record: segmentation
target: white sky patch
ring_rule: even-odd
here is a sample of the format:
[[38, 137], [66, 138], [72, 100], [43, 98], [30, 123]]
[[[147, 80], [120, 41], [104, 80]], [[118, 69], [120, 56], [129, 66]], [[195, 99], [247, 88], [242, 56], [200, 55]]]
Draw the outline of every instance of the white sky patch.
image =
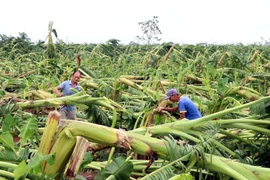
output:
[[191, 44], [202, 43], [215, 43], [219, 44], [236, 43], [250, 44], [261, 41], [260, 36], [266, 40], [270, 39], [270, 0], [264, 0], [172, 0], [168, 1], [154, 0], [138, 0], [134, 1], [118, 0], [101, 0], [97, 1], [83, 0], [72, 1], [70, 0], [38, 0], [11, 0], [1, 2], [0, 21], [0, 34], [15, 36], [20, 32], [25, 32], [32, 41], [44, 40], [47, 37], [49, 20], [54, 22], [53, 28], [57, 29], [58, 37], [66, 42], [81, 43], [103, 43], [112, 38], [118, 39], [124, 44], [134, 41], [136, 36], [142, 34], [138, 23], [144, 21], [151, 20], [154, 16], [158, 16], [159, 21], [158, 25], [162, 33], [161, 37], [163, 42], [169, 42]]

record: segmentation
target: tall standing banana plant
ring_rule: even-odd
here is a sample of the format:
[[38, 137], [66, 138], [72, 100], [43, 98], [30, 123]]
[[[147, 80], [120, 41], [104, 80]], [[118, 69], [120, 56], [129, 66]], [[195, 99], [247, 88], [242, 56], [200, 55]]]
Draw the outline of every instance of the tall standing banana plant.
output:
[[52, 34], [54, 34], [57, 39], [57, 36], [58, 38], [57, 33], [55, 29], [53, 29], [53, 21], [50, 21], [48, 27], [48, 34], [45, 40], [45, 42], [48, 38], [47, 47], [47, 52], [46, 50], [47, 55], [47, 58], [50, 59], [56, 58], [56, 51], [55, 46], [53, 41], [53, 37]]

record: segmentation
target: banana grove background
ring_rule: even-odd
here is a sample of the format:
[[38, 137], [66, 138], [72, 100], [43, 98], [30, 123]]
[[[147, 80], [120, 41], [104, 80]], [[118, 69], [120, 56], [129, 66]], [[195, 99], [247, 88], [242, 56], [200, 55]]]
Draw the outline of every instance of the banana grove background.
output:
[[[181, 45], [172, 43], [152, 44], [143, 45], [134, 43], [123, 45], [116, 39], [111, 39], [103, 44], [67, 44], [60, 40], [54, 43], [52, 34], [55, 33], [51, 27], [47, 40], [34, 43], [22, 32], [19, 37], [0, 36], [0, 122], [1, 126], [0, 143], [0, 176], [7, 179], [157, 179], [270, 179], [269, 149], [270, 145], [269, 94], [270, 45], [264, 44], [252, 44], [248, 45], [238, 44], [217, 45], [213, 44]], [[179, 114], [157, 113], [154, 108], [173, 104], [162, 100], [169, 88], [174, 88], [194, 101], [204, 116], [194, 121], [179, 120]], [[80, 81], [83, 91], [71, 96], [57, 98], [52, 89], [69, 78], [75, 68], [83, 74]], [[78, 121], [59, 120], [58, 107], [64, 104], [76, 104]]]

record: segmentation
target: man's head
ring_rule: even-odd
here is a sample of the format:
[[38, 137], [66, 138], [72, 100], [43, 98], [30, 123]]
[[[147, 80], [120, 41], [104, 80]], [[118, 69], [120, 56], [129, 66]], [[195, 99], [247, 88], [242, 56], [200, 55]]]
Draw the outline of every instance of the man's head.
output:
[[71, 78], [71, 81], [75, 83], [78, 83], [81, 77], [81, 75], [79, 71], [74, 71]]
[[168, 100], [168, 99], [173, 102], [178, 102], [180, 98], [180, 95], [176, 89], [170, 89], [169, 91], [168, 89], [167, 96], [163, 99]]

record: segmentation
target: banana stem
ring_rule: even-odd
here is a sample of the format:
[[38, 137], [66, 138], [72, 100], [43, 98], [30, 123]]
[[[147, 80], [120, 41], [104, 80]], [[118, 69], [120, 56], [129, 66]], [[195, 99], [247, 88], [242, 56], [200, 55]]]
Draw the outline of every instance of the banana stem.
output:
[[88, 139], [82, 138], [84, 137], [77, 136], [76, 139], [76, 144], [72, 154], [69, 160], [68, 166], [66, 171], [65, 173], [65, 177], [67, 177], [69, 179], [74, 179], [76, 176], [80, 167], [85, 154], [89, 144], [87, 140]]

